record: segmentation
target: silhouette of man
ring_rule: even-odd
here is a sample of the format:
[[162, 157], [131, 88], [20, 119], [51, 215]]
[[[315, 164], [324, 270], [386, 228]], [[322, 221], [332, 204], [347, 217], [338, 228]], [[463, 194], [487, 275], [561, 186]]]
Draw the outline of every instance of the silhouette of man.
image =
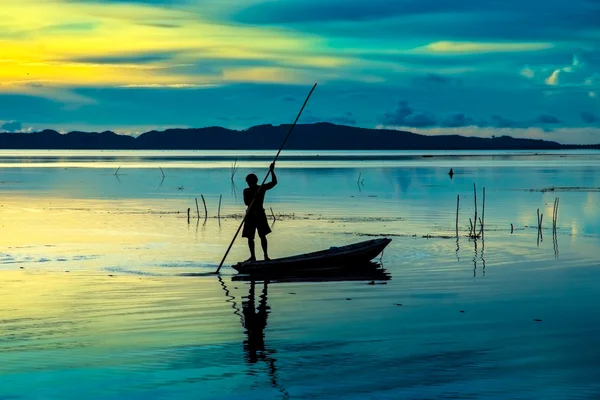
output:
[[[247, 261], [256, 261], [255, 250], [255, 241], [254, 241], [256, 230], [260, 238], [265, 260], [271, 260], [268, 256], [268, 248], [266, 236], [271, 232], [263, 205], [266, 191], [271, 189], [277, 185], [277, 178], [274, 171], [274, 162], [269, 167], [272, 178], [270, 183], [266, 183], [260, 187], [258, 184], [258, 179], [256, 175], [251, 173], [246, 178], [248, 187], [243, 190], [244, 202], [248, 207], [243, 229], [242, 236], [248, 238], [248, 244], [251, 256]], [[251, 208], [249, 207], [255, 198]]]

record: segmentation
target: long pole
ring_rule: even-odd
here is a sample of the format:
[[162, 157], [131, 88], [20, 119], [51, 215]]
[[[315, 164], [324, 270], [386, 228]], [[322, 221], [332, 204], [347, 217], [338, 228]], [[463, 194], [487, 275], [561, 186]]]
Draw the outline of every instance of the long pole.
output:
[[[315, 83], [308, 95], [294, 122], [290, 128], [274, 159], [273, 164], [276, 162], [285, 144], [290, 136], [300, 117], [308, 101], [316, 87], [318, 83]], [[224, 262], [236, 239], [244, 223], [249, 209], [251, 208], [255, 201], [257, 196], [255, 195], [247, 209], [242, 221], [235, 234], [216, 271], [217, 275], [218, 274]], [[257, 194], [265, 183], [271, 173], [271, 169], [269, 169], [264, 179], [259, 188], [259, 191], [256, 192]]]

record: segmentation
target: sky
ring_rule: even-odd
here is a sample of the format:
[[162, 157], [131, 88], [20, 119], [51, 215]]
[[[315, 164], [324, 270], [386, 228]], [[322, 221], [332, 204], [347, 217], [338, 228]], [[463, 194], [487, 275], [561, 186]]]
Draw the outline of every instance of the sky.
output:
[[98, 131], [108, 130], [135, 135], [155, 128], [219, 126], [243, 130], [254, 125], [292, 123], [313, 83], [319, 84], [299, 122], [330, 122], [360, 127], [402, 129], [425, 134], [506, 135], [554, 140], [564, 143], [600, 143], [600, 0], [463, 0], [3, 0], [0, 9], [0, 130], [9, 132], [53, 129], [63, 132], [75, 130]]

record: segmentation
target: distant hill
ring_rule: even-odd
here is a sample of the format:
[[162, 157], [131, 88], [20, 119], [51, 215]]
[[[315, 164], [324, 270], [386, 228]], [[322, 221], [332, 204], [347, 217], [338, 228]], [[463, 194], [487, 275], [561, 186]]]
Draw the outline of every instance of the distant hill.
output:
[[[0, 149], [130, 149], [191, 150], [211, 149], [238, 150], [278, 149], [291, 125], [259, 125], [240, 131], [217, 127], [210, 127], [194, 129], [168, 129], [164, 131], [150, 131], [135, 137], [117, 134], [109, 131], [98, 133], [80, 132], [76, 131], [63, 134], [50, 130], [31, 133], [0, 133]], [[507, 136], [492, 138], [469, 137], [457, 135], [446, 135], [442, 136], [424, 135], [403, 131], [360, 128], [326, 123], [298, 124], [284, 147], [289, 150], [542, 150], [576, 148], [600, 149], [600, 145], [564, 145], [550, 141], [514, 138]]]

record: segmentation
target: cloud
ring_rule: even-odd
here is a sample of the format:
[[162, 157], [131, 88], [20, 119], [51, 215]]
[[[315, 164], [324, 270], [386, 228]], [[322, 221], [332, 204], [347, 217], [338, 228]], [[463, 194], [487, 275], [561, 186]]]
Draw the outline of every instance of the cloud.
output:
[[[285, 24], [310, 25], [315, 28], [324, 27], [325, 23], [349, 24], [354, 23], [375, 22], [379, 23], [389, 21], [402, 29], [403, 24], [398, 21], [406, 22], [419, 21], [423, 27], [422, 32], [437, 25], [452, 24], [459, 28], [470, 29], [472, 37], [484, 34], [488, 31], [500, 30], [513, 36], [521, 31], [525, 34], [541, 30], [548, 32], [561, 28], [566, 29], [585, 26], [596, 27], [598, 8], [596, 4], [587, 0], [572, 0], [566, 3], [543, 4], [543, 19], [556, 23], [540, 24], [540, 7], [530, 6], [525, 8], [521, 2], [508, 0], [500, 2], [493, 0], [480, 0], [476, 2], [459, 2], [444, 0], [405, 0], [401, 1], [379, 0], [354, 0], [350, 2], [343, 0], [287, 0], [285, 1], [264, 1], [251, 4], [240, 11], [234, 11], [234, 20], [245, 23], [256, 24]], [[480, 21], [481, 26], [470, 26]], [[439, 36], [445, 36], [443, 31]]]
[[22, 129], [22, 123], [18, 121], [7, 121], [0, 125], [0, 131], [13, 132], [21, 131]]
[[520, 75], [530, 79], [535, 77], [535, 72], [527, 65], [520, 71]]
[[423, 76], [414, 77], [412, 80], [413, 84], [418, 85], [445, 85], [453, 83], [459, 84], [463, 83], [461, 79], [435, 73], [429, 73]]
[[512, 119], [508, 118], [498, 115], [492, 115], [491, 120], [488, 125], [493, 127], [500, 128], [507, 128], [518, 127], [520, 124], [516, 121]]
[[454, 128], [465, 127], [490, 127], [502, 129], [507, 128], [515, 128], [542, 127], [548, 129], [546, 125], [563, 123], [560, 119], [552, 115], [542, 114], [533, 119], [514, 120], [497, 114], [493, 115], [489, 118], [475, 118], [463, 112], [455, 112], [437, 115], [429, 111], [419, 110], [415, 110], [404, 100], [399, 102], [395, 110], [385, 113], [381, 119], [382, 125], [413, 128], [436, 127]]
[[561, 71], [560, 69], [556, 69], [558, 70], [554, 70], [550, 76], [546, 78], [545, 83], [549, 85], [554, 86], [559, 84], [559, 75]]
[[468, 42], [446, 41], [439, 41], [415, 49], [410, 52], [420, 54], [466, 54], [489, 53], [502, 53], [525, 52], [541, 50], [546, 50], [555, 47], [550, 43], [505, 43], [483, 42]]
[[414, 111], [409, 105], [407, 101], [403, 100], [398, 102], [397, 108], [393, 111], [387, 112], [383, 115], [382, 121], [384, 124], [396, 126], [421, 127], [435, 126], [437, 122], [434, 116], [424, 111]]
[[70, 59], [70, 62], [86, 64], [144, 64], [170, 60], [176, 57], [181, 52], [164, 51], [166, 52], [154, 52], [138, 54], [107, 55], [103, 55], [84, 57], [78, 57]]
[[542, 124], [557, 124], [561, 122], [559, 119], [554, 116], [545, 114], [541, 114], [536, 120], [536, 121]]
[[457, 127], [474, 126], [478, 124], [473, 118], [469, 117], [462, 113], [455, 113], [448, 115], [441, 120], [440, 126], [449, 127]]
[[[126, 3], [134, 4], [156, 6], [171, 6], [179, 4], [189, 4], [191, 0], [109, 0], [113, 3], [117, 3], [128, 4]], [[106, 4], [106, 0], [67, 0], [68, 2], [73, 3], [91, 3]]]
[[589, 123], [593, 123], [600, 122], [600, 117], [593, 113], [588, 111], [582, 111], [581, 114], [581, 118], [584, 122]]

